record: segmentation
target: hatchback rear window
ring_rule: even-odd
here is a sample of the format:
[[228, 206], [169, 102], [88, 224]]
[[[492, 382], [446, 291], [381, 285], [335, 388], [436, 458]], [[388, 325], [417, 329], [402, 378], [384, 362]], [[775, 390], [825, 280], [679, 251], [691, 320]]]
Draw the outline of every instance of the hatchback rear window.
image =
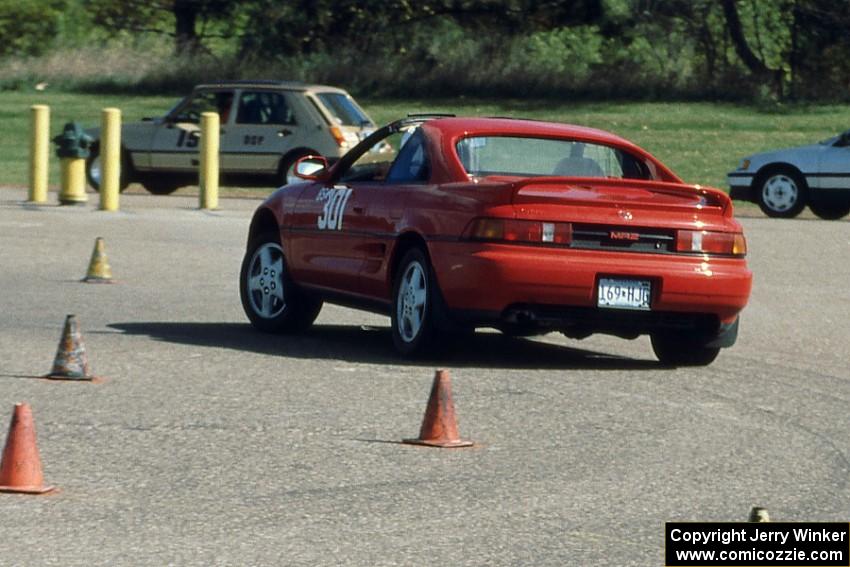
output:
[[317, 97], [332, 116], [338, 125], [349, 126], [360, 126], [372, 124], [368, 117], [361, 111], [349, 96], [339, 93], [316, 93]]
[[651, 179], [652, 175], [647, 163], [617, 148], [576, 140], [500, 136], [465, 137], [457, 143], [457, 153], [464, 168], [469, 175], [476, 177], [492, 175], [594, 177]]

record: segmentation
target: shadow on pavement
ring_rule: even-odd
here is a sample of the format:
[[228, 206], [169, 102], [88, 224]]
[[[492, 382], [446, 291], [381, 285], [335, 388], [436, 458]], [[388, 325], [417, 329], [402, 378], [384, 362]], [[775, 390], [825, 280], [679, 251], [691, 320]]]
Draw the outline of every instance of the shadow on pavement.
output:
[[154, 340], [172, 343], [223, 348], [271, 355], [310, 359], [318, 358], [344, 360], [352, 362], [423, 366], [431, 366], [442, 363], [458, 367], [530, 368], [557, 369], [597, 369], [656, 370], [662, 367], [653, 360], [641, 360], [545, 343], [530, 339], [511, 338], [495, 333], [479, 333], [465, 336], [445, 351], [426, 359], [416, 360], [404, 360], [393, 350], [390, 328], [335, 325], [315, 325], [306, 332], [289, 335], [271, 335], [258, 332], [248, 324], [226, 323], [135, 322], [110, 324], [109, 327], [130, 335], [150, 337]]

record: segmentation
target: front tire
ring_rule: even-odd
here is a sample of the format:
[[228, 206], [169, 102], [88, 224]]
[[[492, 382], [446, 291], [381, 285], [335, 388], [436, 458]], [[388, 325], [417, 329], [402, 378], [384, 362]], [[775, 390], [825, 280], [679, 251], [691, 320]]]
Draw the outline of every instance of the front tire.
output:
[[[102, 178], [102, 164], [101, 157], [99, 153], [99, 145], [95, 144], [91, 147], [89, 156], [86, 160], [86, 176], [89, 184], [95, 192], [99, 192]], [[127, 188], [130, 182], [130, 163], [123, 148], [121, 152], [120, 163], [119, 191], [122, 192]]]
[[393, 342], [398, 352], [405, 356], [417, 356], [426, 354], [432, 350], [436, 341], [435, 332], [435, 297], [436, 285], [427, 256], [420, 248], [413, 248], [405, 253], [399, 265], [393, 284], [391, 322]]
[[240, 275], [240, 294], [243, 308], [252, 325], [259, 330], [270, 333], [282, 333], [299, 331], [307, 328], [314, 322], [322, 307], [322, 301], [306, 293], [297, 286], [288, 275], [284, 254], [277, 233], [269, 232], [255, 237], [250, 243], [243, 260]]
[[757, 191], [757, 201], [760, 208], [767, 216], [777, 218], [794, 218], [805, 208], [808, 198], [808, 188], [804, 178], [798, 172], [786, 167], [770, 169], [759, 177], [756, 183]]
[[651, 335], [651, 342], [654, 353], [660, 362], [666, 366], [706, 366], [712, 363], [718, 356], [720, 348], [707, 346], [704, 339], [684, 337], [678, 334], [664, 333], [656, 333]]

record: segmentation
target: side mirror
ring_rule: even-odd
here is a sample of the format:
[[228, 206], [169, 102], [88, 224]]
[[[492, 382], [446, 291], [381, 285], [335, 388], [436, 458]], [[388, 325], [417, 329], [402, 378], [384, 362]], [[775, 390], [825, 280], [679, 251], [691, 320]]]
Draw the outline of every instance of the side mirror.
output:
[[300, 158], [295, 162], [294, 169], [294, 173], [296, 177], [307, 180], [319, 180], [322, 176], [322, 172], [326, 171], [329, 167], [328, 161], [325, 157], [321, 156], [308, 155]]

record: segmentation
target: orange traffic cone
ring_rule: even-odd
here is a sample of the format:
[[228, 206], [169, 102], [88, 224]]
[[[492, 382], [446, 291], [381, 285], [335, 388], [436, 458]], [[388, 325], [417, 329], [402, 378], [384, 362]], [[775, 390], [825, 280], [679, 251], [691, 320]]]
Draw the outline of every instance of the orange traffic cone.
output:
[[105, 252], [104, 239], [97, 236], [87, 272], [82, 281], [86, 283], [116, 283], [112, 278], [111, 268]]
[[93, 381], [97, 378], [92, 375], [84, 346], [75, 315], [67, 315], [62, 336], [61, 336], [56, 355], [51, 372], [43, 378], [61, 380]]
[[455, 448], [472, 446], [474, 442], [461, 440], [458, 432], [451, 392], [451, 380], [447, 370], [437, 370], [435, 376], [418, 439], [404, 439], [404, 443], [423, 445], [445, 448]]
[[0, 492], [12, 492], [34, 494], [42, 494], [55, 490], [54, 486], [44, 486], [41, 461], [36, 443], [35, 429], [31, 407], [27, 404], [16, 404], [10, 426], [8, 435], [0, 464]]

